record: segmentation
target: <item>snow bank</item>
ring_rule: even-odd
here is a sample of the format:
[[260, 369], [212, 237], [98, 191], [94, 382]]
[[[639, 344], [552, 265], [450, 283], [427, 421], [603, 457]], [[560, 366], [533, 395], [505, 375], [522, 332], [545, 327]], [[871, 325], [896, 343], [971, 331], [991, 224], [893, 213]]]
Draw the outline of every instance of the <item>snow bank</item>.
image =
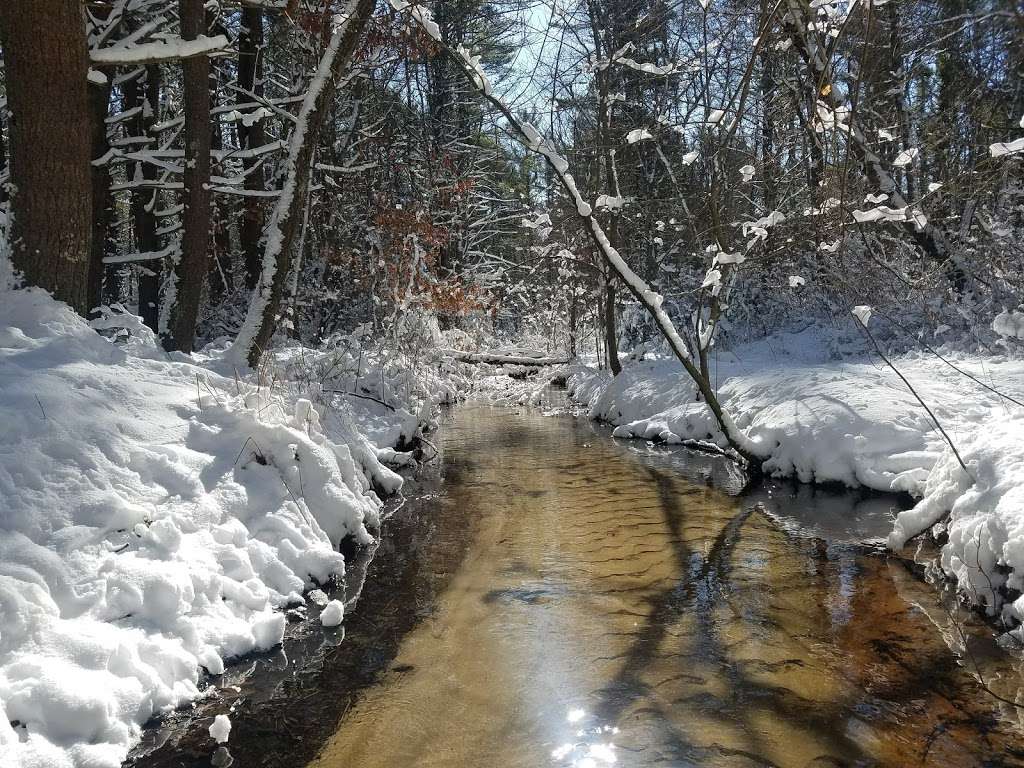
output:
[[[376, 459], [382, 446], [363, 437], [356, 415], [340, 405], [329, 409], [294, 397], [286, 385], [225, 375], [223, 360], [162, 353], [137, 323], [131, 339], [111, 343], [63, 305], [38, 290], [11, 291], [0, 283], [0, 581], [0, 759], [5, 768], [118, 767], [149, 717], [197, 698], [201, 672], [221, 673], [227, 660], [280, 643], [285, 623], [281, 607], [302, 601], [302, 592], [344, 572], [344, 559], [336, 548], [344, 536], [367, 542], [382, 503], [373, 489], [395, 490], [402, 480]], [[386, 441], [406, 432], [389, 424], [376, 439]]]
[[934, 533], [949, 536], [941, 555], [941, 566], [977, 604], [983, 605], [990, 616], [1000, 616], [1009, 626], [1024, 622], [1024, 523], [1024, 420], [1019, 413], [1019, 407], [1014, 418], [994, 418], [975, 429], [962, 431], [957, 446], [970, 472], [966, 473], [950, 450], [945, 452], [929, 474], [922, 499], [914, 508], [899, 515], [889, 539], [890, 546], [900, 548], [910, 537], [935, 526]]
[[[815, 331], [809, 334], [781, 335], [719, 355], [713, 367], [722, 404], [768, 457], [763, 467], [770, 475], [795, 477], [805, 482], [838, 482], [888, 491], [905, 491], [921, 499], [914, 508], [898, 515], [889, 544], [896, 549], [949, 514], [948, 540], [942, 548], [942, 566], [972, 600], [1017, 621], [1024, 620], [1024, 559], [1024, 440], [1024, 409], [982, 387], [932, 355], [907, 354], [893, 359], [935, 413], [968, 464], [974, 480], [966, 474], [921, 405], [888, 367], [865, 358], [837, 359]], [[573, 398], [589, 407], [590, 416], [616, 425], [613, 435], [674, 443], [695, 440], [727, 445], [705, 404], [695, 401], [695, 389], [676, 360], [660, 359], [629, 364], [618, 377], [580, 366], [566, 380]], [[953, 364], [1010, 397], [1024, 401], [1024, 361], [998, 356], [982, 357], [951, 353], [945, 355]]]

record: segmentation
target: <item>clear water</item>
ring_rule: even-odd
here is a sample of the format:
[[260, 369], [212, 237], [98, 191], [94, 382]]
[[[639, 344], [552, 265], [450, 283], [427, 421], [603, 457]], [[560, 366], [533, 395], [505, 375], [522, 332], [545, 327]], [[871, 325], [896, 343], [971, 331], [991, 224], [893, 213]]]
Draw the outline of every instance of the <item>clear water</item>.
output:
[[[316, 627], [298, 631], [292, 659], [239, 680], [230, 750], [237, 765], [311, 765], [320, 768], [655, 766], [1024, 765], [1024, 736], [1016, 709], [982, 690], [979, 678], [1000, 697], [1015, 701], [1021, 680], [1016, 656], [997, 647], [988, 628], [948, 607], [936, 588], [861, 543], [885, 534], [896, 498], [768, 483], [741, 497], [727, 495], [741, 481], [725, 462], [612, 439], [584, 418], [468, 404], [457, 409], [440, 436], [442, 483], [426, 483], [387, 524], [357, 605], [346, 615], [345, 634], [325, 638]], [[201, 731], [216, 709], [201, 709], [172, 724], [136, 758], [138, 766], [208, 764], [213, 749]]]

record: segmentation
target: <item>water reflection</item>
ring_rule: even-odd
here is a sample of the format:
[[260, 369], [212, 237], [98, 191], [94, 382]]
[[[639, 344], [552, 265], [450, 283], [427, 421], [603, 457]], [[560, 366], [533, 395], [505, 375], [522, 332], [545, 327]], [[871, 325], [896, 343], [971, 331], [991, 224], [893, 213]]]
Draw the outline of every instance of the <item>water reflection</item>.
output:
[[[724, 461], [636, 442], [615, 441], [585, 418], [543, 415], [543, 411], [465, 406], [442, 434], [444, 484], [416, 494], [386, 526], [359, 601], [333, 638], [318, 629], [312, 657], [300, 641], [286, 645], [287, 655], [262, 659], [226, 674], [217, 711], [233, 701], [231, 757], [236, 765], [390, 768], [589, 768], [661, 766], [1024, 765], [1021, 728], [1013, 701], [1024, 701], [1018, 665], [971, 616], [959, 613], [899, 563], [868, 555], [863, 542], [884, 535], [897, 498], [769, 482], [733, 498], [743, 479]], [[201, 705], [189, 717], [200, 725], [137, 760], [138, 768], [209, 766], [211, 750]], [[349, 587], [358, 592], [364, 573], [352, 568]]]
[[866, 556], [861, 540], [876, 537], [897, 499], [767, 484], [738, 500], [713, 487], [731, 481], [727, 464], [641, 444], [612, 442], [585, 420], [467, 406], [445, 437], [446, 463], [459, 477], [445, 488], [445, 500], [480, 520], [466, 558], [432, 611], [400, 645], [394, 664], [411, 672], [389, 675], [362, 695], [313, 766], [601, 766], [1011, 764], [1020, 759], [1021, 734], [952, 653], [918, 604], [937, 601], [931, 586], [910, 580], [896, 583], [884, 559]]
[[553, 765], [562, 767], [569, 766], [573, 768], [597, 768], [617, 763], [616, 746], [612, 740], [619, 731], [617, 727], [611, 725], [589, 724], [590, 719], [583, 709], [570, 709], [565, 721], [573, 727], [573, 732], [569, 740], [552, 750], [551, 755]]

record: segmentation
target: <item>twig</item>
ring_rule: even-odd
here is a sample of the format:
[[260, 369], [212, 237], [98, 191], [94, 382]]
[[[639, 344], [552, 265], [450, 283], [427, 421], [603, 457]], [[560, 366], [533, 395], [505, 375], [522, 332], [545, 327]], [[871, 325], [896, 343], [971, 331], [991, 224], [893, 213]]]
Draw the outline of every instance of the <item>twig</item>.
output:
[[959, 621], [954, 617], [949, 609], [944, 607], [944, 610], [960, 638], [964, 650], [964, 654], [971, 664], [973, 668], [979, 684], [983, 691], [998, 701], [1018, 709], [1024, 709], [1024, 705], [1000, 695], [991, 689], [989, 685], [985, 680], [978, 663], [969, 647], [967, 637]]
[[324, 390], [325, 392], [339, 394], [369, 400], [380, 404], [387, 408], [393, 412], [396, 411], [396, 407], [384, 401], [371, 396], [359, 394], [357, 393], [331, 389], [332, 390]]
[[978, 385], [1002, 398], [1011, 402], [1019, 406], [1024, 407], [1024, 402], [1019, 401], [982, 381], [973, 375], [959, 367], [946, 358], [934, 348], [922, 339], [916, 337], [905, 330], [891, 318], [881, 312], [875, 311], [875, 314], [878, 314], [885, 318], [889, 323], [901, 333], [923, 347], [924, 349], [957, 372], [978, 384]]
[[434, 451], [434, 455], [426, 459], [421, 459], [422, 462], [425, 463], [432, 461], [437, 458], [440, 454], [439, 450], [431, 441], [427, 439], [424, 435], [420, 434], [419, 438], [420, 442], [428, 446]]
[[232, 466], [237, 466], [239, 460], [246, 447], [250, 441], [255, 445], [260, 458], [266, 461], [265, 457], [262, 450], [253, 438], [251, 436], [246, 438]]
[[972, 482], [977, 482], [966, 465], [955, 445], [933, 412], [917, 392], [906, 377], [899, 371], [883, 352], [880, 346], [865, 324], [860, 318], [855, 316], [857, 322], [874, 347], [879, 356], [903, 382], [911, 393], [928, 414], [946, 441], [960, 465]]

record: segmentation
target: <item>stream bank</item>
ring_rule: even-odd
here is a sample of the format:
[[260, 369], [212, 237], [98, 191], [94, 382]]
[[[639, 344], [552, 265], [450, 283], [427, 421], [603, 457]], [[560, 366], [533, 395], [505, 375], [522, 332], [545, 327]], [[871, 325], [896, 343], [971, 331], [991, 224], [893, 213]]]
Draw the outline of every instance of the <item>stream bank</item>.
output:
[[[610, 440], [606, 429], [579, 417], [468, 404], [457, 408], [439, 436], [440, 459], [386, 522], [357, 603], [349, 609], [342, 636], [302, 623], [313, 652], [286, 641], [283, 658], [255, 661], [278, 668], [274, 679], [259, 671], [231, 693], [233, 729], [228, 749], [238, 765], [389, 766], [566, 766], [637, 765], [1023, 765], [1024, 743], [1012, 710], [980, 689], [975, 663], [988, 684], [1008, 699], [1017, 698], [1018, 660], [997, 647], [986, 627], [968, 615], [952, 613], [932, 586], [912, 576], [902, 564], [866, 553], [863, 541], [882, 538], [900, 498], [770, 482], [739, 499], [728, 495], [739, 479], [728, 462], [686, 452]], [[209, 765], [215, 754], [201, 706], [163, 745], [137, 755], [134, 766]], [[966, 639], [970, 662], [956, 653]]]

